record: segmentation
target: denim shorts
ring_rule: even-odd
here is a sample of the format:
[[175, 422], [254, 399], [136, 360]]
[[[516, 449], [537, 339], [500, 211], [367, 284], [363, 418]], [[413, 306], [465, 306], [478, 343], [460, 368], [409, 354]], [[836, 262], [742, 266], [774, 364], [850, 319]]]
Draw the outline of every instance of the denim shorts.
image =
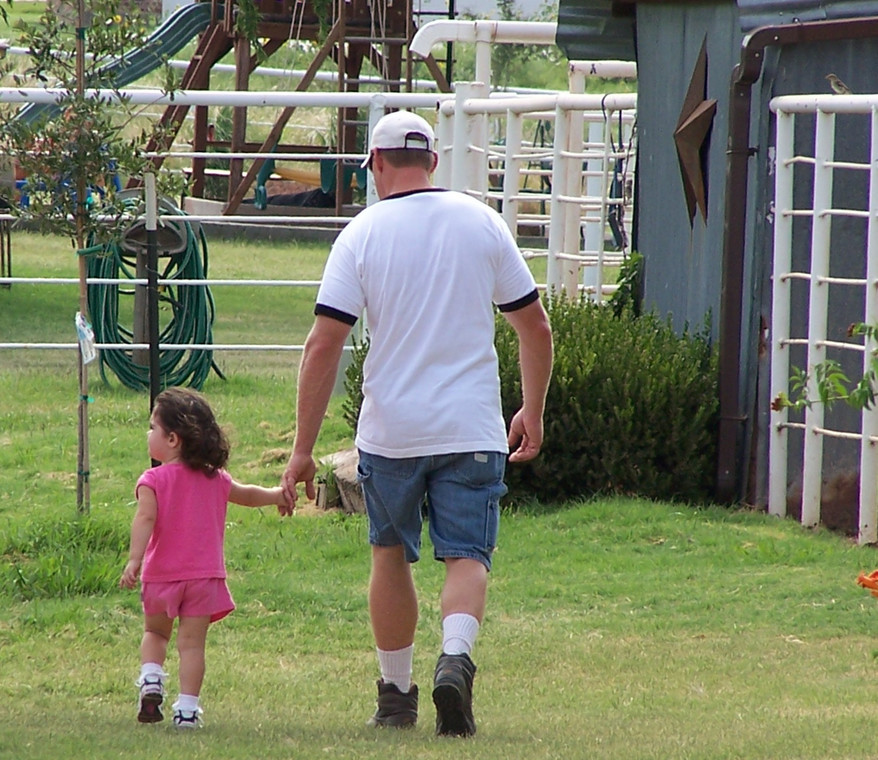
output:
[[420, 558], [422, 523], [426, 515], [435, 559], [468, 558], [480, 561], [490, 570], [492, 553], [496, 545], [499, 526], [499, 500], [508, 491], [503, 480], [507, 455], [496, 452], [475, 452], [392, 459], [359, 451], [358, 479], [363, 489], [369, 523], [369, 542], [377, 546], [404, 546], [406, 561], [415, 562]]

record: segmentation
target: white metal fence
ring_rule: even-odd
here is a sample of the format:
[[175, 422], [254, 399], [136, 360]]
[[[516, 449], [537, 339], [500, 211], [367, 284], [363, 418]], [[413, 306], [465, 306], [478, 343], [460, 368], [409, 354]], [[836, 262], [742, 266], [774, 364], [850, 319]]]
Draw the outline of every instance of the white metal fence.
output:
[[[808, 399], [820, 399], [814, 367], [827, 359], [827, 351], [861, 353], [864, 373], [878, 348], [874, 338], [857, 343], [830, 340], [827, 330], [830, 314], [830, 290], [855, 289], [863, 298], [848, 299], [865, 307], [846, 315], [832, 314], [833, 319], [878, 326], [878, 95], [836, 96], [786, 96], [773, 99], [770, 106], [776, 114], [776, 145], [774, 219], [774, 246], [771, 333], [771, 399], [790, 391], [791, 349], [800, 345], [808, 354], [803, 370], [808, 371]], [[859, 443], [859, 543], [874, 543], [878, 538], [878, 487], [878, 413], [864, 409], [859, 420], [859, 431], [828, 428], [825, 406], [818, 401], [805, 409], [803, 422], [791, 422], [788, 408], [772, 408], [769, 444], [769, 513], [786, 515], [789, 484], [790, 435], [803, 435], [801, 522], [814, 527], [820, 519], [825, 444], [829, 438], [848, 439]], [[866, 232], [861, 241], [845, 246], [862, 252], [863, 277], [831, 276], [832, 220], [863, 220]], [[839, 160], [836, 125], [842, 114], [853, 114], [870, 136], [864, 161]], [[794, 271], [794, 223], [797, 218], [810, 220], [810, 266]], [[792, 336], [793, 311], [791, 293], [797, 281], [808, 288], [807, 333]], [[834, 207], [834, 188], [863, 179], [867, 180], [862, 207]], [[808, 150], [797, 150], [797, 125], [806, 120], [815, 137]], [[813, 181], [810, 204], [794, 207], [794, 190]]]
[[[515, 235], [523, 225], [539, 225], [548, 235], [548, 249], [525, 249], [525, 255], [548, 257], [547, 287], [575, 292], [584, 287], [599, 300], [614, 287], [605, 279], [604, 265], [619, 263], [626, 250], [613, 239], [614, 219], [624, 238], [630, 228], [633, 174], [635, 94], [599, 96], [564, 93], [489, 97], [484, 84], [459, 84], [455, 95], [387, 93], [232, 92], [178, 91], [171, 95], [152, 90], [129, 90], [122, 94], [134, 104], [270, 107], [295, 105], [299, 109], [349, 106], [368, 107], [372, 123], [389, 108], [438, 109], [437, 136], [441, 155], [435, 183], [475, 195], [498, 207]], [[193, 222], [339, 226], [349, 221], [348, 217], [301, 215], [191, 215], [185, 218]], [[0, 103], [54, 102], [61, 93], [50, 89], [0, 88]], [[550, 124], [550, 141], [540, 145], [524, 139], [520, 125], [526, 119]], [[317, 283], [297, 281], [238, 281], [234, 283], [205, 279], [199, 285], [243, 285], [312, 287]], [[160, 348], [299, 350], [301, 346], [167, 345]], [[0, 348], [75, 348], [76, 343], [36, 343], [4, 342]], [[62, 282], [48, 279], [0, 277], [0, 285]], [[540, 193], [527, 192], [523, 187], [528, 177], [539, 176], [545, 185]], [[243, 158], [303, 159], [301, 154], [246, 154]], [[98, 344], [97, 349], [141, 349], [142, 344]], [[315, 159], [351, 159], [362, 157], [315, 153]], [[94, 94], [112, 101], [119, 96], [114, 91], [104, 90]], [[231, 160], [236, 154], [212, 153], [210, 158]], [[107, 280], [91, 278], [89, 284], [114, 284]], [[176, 151], [175, 158], [191, 157], [195, 154]], [[492, 121], [490, 133], [501, 137], [489, 141], [488, 120]], [[527, 204], [539, 204], [540, 211], [528, 211]], [[161, 216], [160, 220], [180, 220], [180, 216]], [[125, 280], [126, 285], [146, 284], [137, 280]], [[375, 200], [374, 189], [370, 187], [369, 200]]]

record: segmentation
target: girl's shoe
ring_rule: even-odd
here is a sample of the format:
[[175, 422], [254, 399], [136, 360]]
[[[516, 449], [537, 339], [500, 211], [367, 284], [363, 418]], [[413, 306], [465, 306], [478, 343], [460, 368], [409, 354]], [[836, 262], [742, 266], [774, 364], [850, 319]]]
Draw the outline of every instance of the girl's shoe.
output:
[[163, 715], [161, 711], [161, 705], [163, 701], [164, 691], [161, 675], [146, 675], [137, 682], [140, 689], [139, 708], [137, 720], [142, 723], [155, 723], [163, 720]]
[[199, 708], [193, 711], [182, 710], [174, 707], [173, 723], [176, 728], [183, 729], [196, 729], [202, 726], [201, 716], [202, 710]]

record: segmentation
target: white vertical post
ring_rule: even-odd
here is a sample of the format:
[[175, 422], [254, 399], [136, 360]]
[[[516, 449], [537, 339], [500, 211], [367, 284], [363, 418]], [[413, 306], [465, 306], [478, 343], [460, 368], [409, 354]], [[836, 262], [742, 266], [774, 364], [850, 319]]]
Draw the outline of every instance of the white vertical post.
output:
[[[772, 275], [772, 306], [769, 342], [771, 349], [771, 398], [776, 399], [780, 393], [789, 394], [789, 350], [791, 303], [791, 279], [787, 276], [792, 267], [792, 234], [793, 216], [788, 213], [793, 207], [794, 166], [791, 160], [794, 152], [794, 114], [778, 110], [776, 124], [775, 187], [774, 202], [774, 245]], [[780, 516], [787, 515], [788, 445], [788, 408], [770, 411], [769, 440], [769, 480], [768, 513]]]
[[823, 436], [818, 430], [823, 427], [825, 410], [819, 399], [815, 367], [825, 360], [828, 313], [828, 283], [824, 281], [829, 274], [829, 260], [831, 229], [831, 216], [827, 212], [832, 205], [833, 168], [827, 165], [833, 158], [835, 123], [835, 115], [818, 111], [816, 117], [815, 154], [812, 231], [811, 248], [812, 255], [809, 303], [808, 351], [807, 367], [809, 376], [808, 385], [808, 396], [814, 403], [805, 412], [805, 428], [802, 505], [801, 522], [805, 527], [814, 527], [819, 523], [823, 456]]
[[466, 155], [469, 151], [466, 117], [463, 106], [465, 99], [469, 96], [470, 88], [469, 83], [461, 82], [456, 85], [455, 95], [452, 146], [452, 163], [450, 179], [450, 189], [462, 191], [465, 186]]
[[567, 184], [567, 162], [563, 155], [563, 148], [568, 142], [570, 112], [557, 105], [556, 109], [551, 183], [549, 232], [547, 244], [548, 251], [547, 268], [547, 286], [550, 291], [560, 292], [562, 282], [560, 261], [557, 256], [562, 250], [564, 226], [564, 209], [560, 197]]
[[490, 27], [487, 25], [476, 25], [475, 57], [475, 80], [483, 83], [490, 88], [492, 78], [491, 65], [491, 52], [492, 36]]
[[[565, 173], [566, 181], [562, 191], [571, 199], [580, 199], [583, 193], [582, 181], [583, 177], [582, 167], [583, 161], [582, 156], [584, 144], [583, 135], [584, 118], [582, 110], [572, 110], [567, 113], [568, 125], [567, 143], [562, 147], [571, 154], [562, 159], [566, 166]], [[569, 254], [579, 255], [581, 248], [581, 218], [584, 212], [583, 207], [571, 200], [563, 203], [563, 239], [561, 250]], [[577, 260], [567, 259], [563, 261], [563, 283], [568, 298], [574, 298], [579, 295], [580, 265]]]
[[[587, 253], [597, 250], [602, 243], [602, 232], [587, 220], [588, 211], [587, 207], [578, 207], [579, 227], [576, 241], [577, 251], [579, 247], [579, 231], [583, 230], [583, 252]], [[568, 89], [570, 93], [584, 93], [587, 71], [585, 67], [569, 63], [568, 68]], [[590, 173], [596, 170], [594, 158], [589, 158], [586, 163], [585, 193], [587, 197], [599, 195], [600, 179]], [[586, 290], [592, 289], [596, 292], [600, 285], [595, 276], [596, 268], [586, 262], [582, 267], [582, 283]], [[599, 123], [589, 120], [586, 139], [588, 144], [598, 143], [604, 134]], [[583, 114], [578, 113], [579, 125], [576, 124], [577, 116], [571, 118], [571, 131], [577, 130], [581, 133], [583, 129]]]
[[[462, 191], [469, 189], [481, 190], [484, 194], [487, 188], [487, 122], [485, 114], [470, 114], [465, 112], [464, 105], [469, 98], [488, 97], [488, 86], [480, 82], [457, 83], [454, 113], [453, 141], [454, 147], [452, 164], [451, 189]], [[478, 154], [472, 149], [476, 146], [484, 147], [484, 152]]]
[[454, 132], [455, 110], [440, 107], [438, 111], [436, 127], [437, 150], [439, 154], [438, 166], [434, 174], [434, 183], [440, 187], [451, 188], [451, 182], [454, 145]]
[[[625, 143], [628, 147], [626, 151], [625, 162], [624, 180], [622, 190], [622, 201], [628, 204], [633, 204], [633, 189], [636, 172], [636, 161], [637, 151], [633, 149], [633, 124], [628, 111], [624, 111], [625, 117], [624, 121], [626, 138]], [[623, 205], [625, 212], [623, 226], [626, 236], [626, 243], [632, 240], [633, 232], [633, 213], [627, 213], [633, 209]], [[629, 186], [632, 192], [629, 196]]]
[[[878, 541], [878, 446], [873, 440], [878, 434], [878, 413], [873, 409], [863, 411], [861, 418], [862, 437], [860, 455], [860, 479], [858, 543], [871, 544]], [[867, 232], [867, 255], [865, 305], [864, 323], [873, 327], [878, 325], [878, 250], [878, 113], [873, 106], [871, 113], [871, 146], [870, 155], [869, 216]], [[863, 372], [868, 372], [878, 350], [878, 340], [867, 337], [864, 351]]]
[[520, 173], [522, 161], [519, 157], [522, 149], [522, 124], [523, 116], [508, 109], [506, 117], [506, 138], [503, 183], [503, 200], [502, 215], [513, 236], [517, 238], [517, 224], [519, 204], [517, 197], [520, 191]]
[[[487, 202], [487, 196], [489, 188], [489, 132], [488, 128], [489, 116], [485, 111], [477, 114], [467, 115], [468, 131], [473, 149], [468, 152], [468, 175], [467, 187], [474, 191], [483, 202]], [[472, 98], [488, 98], [491, 90], [486, 82], [473, 82]]]
[[[381, 95], [376, 95], [370, 101], [368, 113], [368, 131], [366, 141], [366, 151], [369, 152], [371, 148], [371, 135], [376, 123], [385, 113], [386, 98]], [[374, 183], [374, 179], [371, 171], [367, 171], [367, 178], [366, 199], [367, 205], [371, 205], [379, 200]]]
[[[604, 231], [601, 224], [585, 219], [584, 252], [596, 254], [603, 249], [603, 239]], [[585, 185], [587, 198], [600, 197], [601, 191], [600, 161], [594, 157], [590, 157], [586, 165], [587, 175]], [[583, 285], [594, 288], [595, 298], [600, 298], [602, 278], [596, 265], [586, 264], [583, 268]], [[588, 141], [589, 145], [598, 144], [604, 139], [604, 124], [596, 121], [589, 121], [588, 130]], [[589, 211], [588, 207], [584, 207], [581, 212], [583, 217], [587, 217]]]

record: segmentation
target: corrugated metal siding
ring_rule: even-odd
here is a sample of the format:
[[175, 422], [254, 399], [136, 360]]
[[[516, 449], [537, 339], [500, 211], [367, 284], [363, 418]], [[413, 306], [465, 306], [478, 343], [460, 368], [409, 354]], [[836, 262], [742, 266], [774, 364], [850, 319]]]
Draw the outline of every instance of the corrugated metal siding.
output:
[[[709, 317], [712, 338], [717, 342], [720, 334], [723, 269], [726, 157], [729, 122], [729, 93], [731, 72], [740, 59], [741, 34], [734, 0], [716, 0], [711, 3], [672, 2], [637, 4], [638, 76], [638, 140], [636, 232], [636, 248], [644, 257], [644, 309], [669, 317], [675, 330], [699, 329]], [[673, 135], [699, 52], [705, 39], [707, 55], [706, 97], [718, 101], [707, 156], [708, 206], [707, 222], [698, 213], [690, 226]], [[742, 346], [756, 345], [749, 321], [753, 294], [745, 284], [742, 327]], [[749, 368], [745, 360], [738, 368], [740, 397], [751, 396]], [[747, 431], [742, 429], [736, 445], [741, 464], [746, 446]], [[737, 201], [751, 207], [753, 193]], [[738, 485], [742, 474], [740, 465], [734, 477]]]
[[[645, 257], [645, 307], [672, 317], [674, 327], [701, 326], [707, 314], [712, 314], [713, 336], [718, 336], [722, 270], [724, 191], [728, 121], [729, 74], [739, 58], [739, 36], [735, 3], [719, 0], [709, 3], [668, 2], [638, 5], [638, 197], [637, 248]], [[712, 130], [707, 164], [708, 192], [708, 223], [698, 214], [690, 227], [673, 135], [699, 51], [706, 37], [708, 58], [707, 97], [717, 99], [717, 111]]]
[[878, 3], [874, 0], [736, 0], [740, 11], [740, 25], [743, 30], [748, 31], [761, 26], [826, 20], [878, 15]]
[[560, 0], [556, 39], [556, 43], [569, 60], [620, 60], [635, 61], [634, 32], [634, 20], [633, 15], [614, 13], [612, 0]]

